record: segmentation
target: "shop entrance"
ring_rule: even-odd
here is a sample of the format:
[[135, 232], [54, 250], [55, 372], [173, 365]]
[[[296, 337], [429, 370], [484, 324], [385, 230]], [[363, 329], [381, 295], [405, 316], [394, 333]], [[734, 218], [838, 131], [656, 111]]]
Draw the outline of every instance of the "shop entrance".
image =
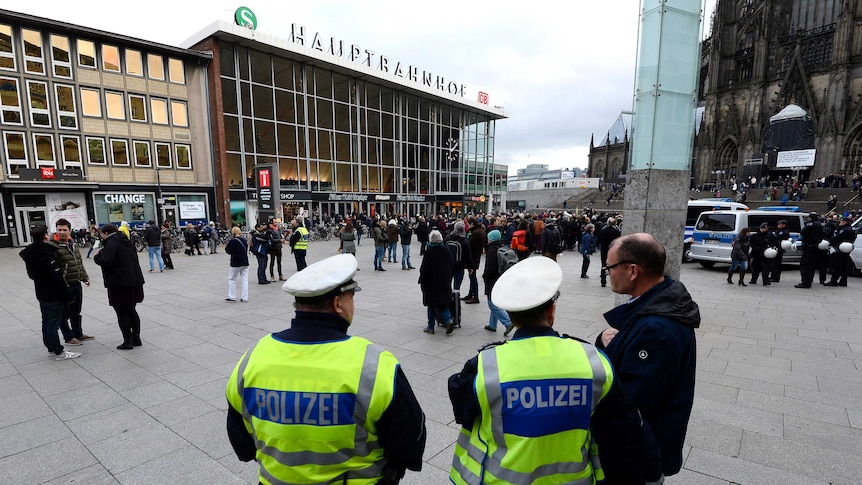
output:
[[17, 219], [19, 224], [18, 239], [18, 244], [22, 246], [33, 242], [29, 231], [36, 225], [42, 224], [47, 226], [47, 212], [45, 209], [31, 208], [17, 208], [16, 211], [18, 215]]

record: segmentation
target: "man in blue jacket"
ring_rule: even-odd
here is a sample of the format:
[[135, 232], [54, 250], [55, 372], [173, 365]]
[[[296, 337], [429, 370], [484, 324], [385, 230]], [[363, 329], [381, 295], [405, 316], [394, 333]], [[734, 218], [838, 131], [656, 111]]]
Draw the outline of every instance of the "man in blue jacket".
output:
[[606, 272], [614, 293], [631, 295], [632, 299], [603, 315], [611, 328], [604, 330], [596, 340], [596, 346], [604, 351], [610, 360], [622, 384], [654, 433], [660, 448], [665, 476], [676, 474], [682, 467], [682, 449], [694, 398], [696, 354], [695, 330], [700, 324], [699, 309], [682, 283], [664, 275], [666, 256], [665, 248], [652, 236], [644, 233], [635, 233], [618, 238], [612, 242], [602, 272]]

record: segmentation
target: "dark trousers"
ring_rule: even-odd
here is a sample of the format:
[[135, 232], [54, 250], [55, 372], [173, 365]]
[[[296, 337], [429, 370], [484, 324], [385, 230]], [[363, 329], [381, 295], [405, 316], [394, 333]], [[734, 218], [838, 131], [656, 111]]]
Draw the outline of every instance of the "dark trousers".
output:
[[462, 269], [453, 269], [453, 289], [460, 291], [460, 288], [463, 281], [465, 269], [461, 268]]
[[586, 277], [587, 275], [588, 269], [590, 265], [590, 259], [591, 259], [589, 254], [583, 254], [583, 259], [581, 271], [581, 277]]
[[266, 277], [267, 258], [266, 254], [260, 254], [256, 255], [257, 260], [258, 264], [258, 268], [257, 272], [258, 282], [261, 283], [268, 281]]
[[853, 263], [850, 254], [847, 254], [837, 251], [835, 253], [829, 256], [830, 260], [830, 265], [832, 272], [830, 282], [839, 284], [846, 285], [849, 274], [850, 275]]
[[294, 249], [293, 253], [296, 261], [297, 271], [301, 271], [307, 267], [306, 256], [307, 250], [303, 249]]
[[478, 284], [477, 273], [478, 272], [474, 271], [469, 273], [469, 288], [467, 297], [470, 299], [478, 299]]
[[271, 278], [274, 278], [274, 272], [273, 274], [274, 267], [277, 262], [277, 267], [279, 278], [283, 277], [282, 266], [282, 248], [272, 248], [268, 250], [270, 259], [269, 266], [269, 273]]
[[64, 338], [67, 342], [73, 338], [79, 338], [83, 335], [82, 328], [82, 318], [81, 314], [82, 304], [82, 286], [80, 282], [76, 282], [67, 284], [74, 300], [67, 303], [64, 310], [63, 320], [60, 328]]
[[162, 255], [164, 263], [166, 268], [172, 269], [174, 268], [171, 257], [171, 253], [168, 251], [162, 250]]
[[123, 336], [124, 343], [132, 344], [136, 340], [140, 340], [140, 319], [138, 314], [136, 311], [136, 304], [131, 305], [117, 305], [113, 307], [117, 315], [118, 321], [118, 325]]
[[815, 259], [816, 257], [816, 268], [818, 269], [819, 277], [819, 282], [822, 284], [826, 282], [828, 276], [829, 262], [829, 255], [826, 251], [818, 250], [817, 249]]
[[427, 245], [427, 241], [420, 241], [420, 256], [425, 254], [426, 249]]
[[61, 301], [43, 302], [39, 301], [42, 319], [42, 333], [43, 343], [51, 354], [61, 354], [65, 347], [61, 344], [58, 332], [65, 313], [66, 303]]
[[771, 271], [770, 276], [771, 280], [776, 282], [780, 281], [780, 278], [782, 270], [783, 259], [784, 251], [779, 249], [778, 254], [772, 262], [771, 267]]
[[769, 277], [772, 260], [768, 259], [762, 254], [753, 254], [750, 262], [751, 278], [750, 283], [756, 283], [761, 275], [764, 283], [769, 282]]
[[819, 251], [816, 246], [804, 248], [800, 263], [801, 283], [804, 285], [811, 285], [813, 281], [817, 263], [817, 254]]

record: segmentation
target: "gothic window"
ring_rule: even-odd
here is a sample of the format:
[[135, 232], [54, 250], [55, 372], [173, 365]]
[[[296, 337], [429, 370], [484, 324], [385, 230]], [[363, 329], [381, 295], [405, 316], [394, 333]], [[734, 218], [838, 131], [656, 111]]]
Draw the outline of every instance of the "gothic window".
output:
[[862, 126], [857, 126], [845, 147], [844, 153], [846, 162], [846, 173], [859, 173], [862, 169]]
[[609, 178], [614, 179], [618, 178], [623, 172], [622, 167], [622, 162], [617, 158], [613, 158], [615, 159], [611, 162], [610, 169]]

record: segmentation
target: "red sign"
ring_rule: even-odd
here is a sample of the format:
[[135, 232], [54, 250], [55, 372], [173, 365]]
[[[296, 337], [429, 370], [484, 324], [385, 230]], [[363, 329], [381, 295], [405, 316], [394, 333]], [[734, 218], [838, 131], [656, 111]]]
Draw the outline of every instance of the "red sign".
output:
[[54, 179], [55, 177], [54, 172], [54, 168], [52, 167], [42, 167], [41, 169], [40, 167], [41, 174], [41, 178], [44, 179]]
[[266, 169], [262, 169], [258, 172], [259, 174], [258, 187], [271, 187], [271, 177], [270, 170]]
[[479, 91], [481, 92], [478, 92], [478, 101], [479, 103], [487, 105], [489, 102], [489, 97], [487, 93], [483, 92]]

